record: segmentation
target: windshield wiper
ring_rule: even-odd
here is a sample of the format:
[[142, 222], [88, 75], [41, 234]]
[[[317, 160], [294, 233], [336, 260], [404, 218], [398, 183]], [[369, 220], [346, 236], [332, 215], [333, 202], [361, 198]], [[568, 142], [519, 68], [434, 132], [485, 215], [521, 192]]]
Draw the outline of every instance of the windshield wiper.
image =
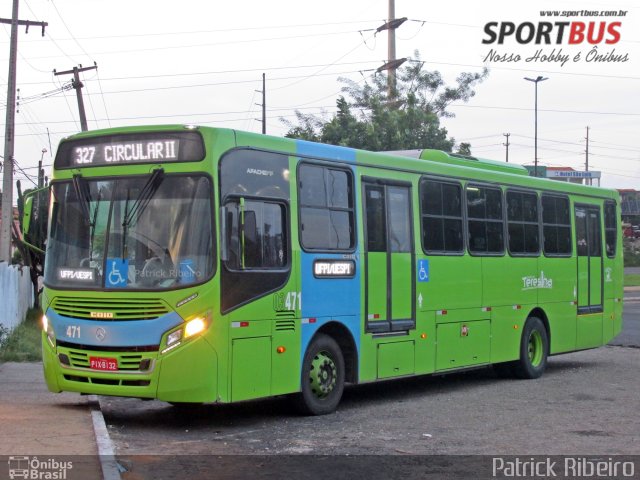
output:
[[81, 208], [83, 219], [87, 225], [91, 225], [90, 213], [89, 209], [91, 200], [91, 196], [89, 188], [87, 183], [80, 174], [73, 174], [73, 186]]
[[102, 188], [100, 188], [98, 192], [98, 196], [96, 202], [94, 212], [91, 221], [90, 226], [90, 230], [89, 261], [91, 262], [93, 259], [93, 248], [97, 218], [102, 197]]
[[80, 174], [75, 174], [73, 177], [73, 184], [76, 195], [79, 201], [84, 221], [90, 228], [89, 259], [90, 263], [93, 259], [93, 246], [97, 221], [97, 217], [102, 196], [102, 188], [99, 190], [93, 215], [91, 215], [90, 210], [91, 202], [92, 200], [89, 186]]
[[127, 257], [126, 252], [127, 231], [129, 226], [136, 222], [147, 206], [162, 182], [164, 178], [164, 170], [161, 168], [154, 170], [149, 178], [141, 190], [137, 198], [129, 210], [129, 191], [127, 191], [127, 198], [125, 205], [124, 219], [122, 223], [122, 256], [123, 260]]

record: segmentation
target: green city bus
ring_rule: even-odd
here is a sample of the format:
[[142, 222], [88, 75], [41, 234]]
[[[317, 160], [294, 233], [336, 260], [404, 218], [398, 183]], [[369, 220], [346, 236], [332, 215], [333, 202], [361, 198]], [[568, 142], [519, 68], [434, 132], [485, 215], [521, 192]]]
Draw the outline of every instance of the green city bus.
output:
[[[622, 323], [623, 271], [619, 195], [612, 190], [530, 177], [524, 167], [430, 150], [378, 153], [225, 129], [174, 125], [107, 129], [76, 134], [62, 141], [56, 154], [51, 185], [44, 282], [42, 347], [45, 380], [50, 390], [157, 399], [176, 404], [239, 401], [292, 393], [302, 410], [313, 415], [334, 412], [346, 385], [410, 376], [450, 372], [493, 364], [500, 374], [537, 379], [544, 371], [548, 356], [602, 346], [620, 332]], [[24, 221], [26, 237], [34, 222]]]

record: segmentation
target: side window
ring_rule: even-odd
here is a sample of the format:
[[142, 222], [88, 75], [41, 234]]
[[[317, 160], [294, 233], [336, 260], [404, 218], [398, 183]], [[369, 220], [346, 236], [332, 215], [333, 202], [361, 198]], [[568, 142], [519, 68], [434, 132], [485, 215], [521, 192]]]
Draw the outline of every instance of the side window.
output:
[[605, 238], [606, 246], [606, 253], [609, 258], [614, 258], [616, 254], [617, 236], [618, 231], [616, 218], [616, 203], [613, 201], [606, 201], [604, 205]]
[[467, 202], [469, 250], [475, 254], [500, 254], [504, 252], [504, 233], [502, 199], [502, 191], [498, 188], [468, 185], [466, 189]]
[[[542, 207], [543, 233], [543, 249], [545, 255], [554, 256], [570, 256], [572, 252], [570, 211], [569, 200], [567, 197], [563, 197], [543, 194], [541, 203]], [[577, 230], [581, 225], [576, 225]]]
[[412, 252], [411, 225], [411, 206], [408, 188], [387, 186], [388, 200], [388, 208], [389, 226], [388, 224], [390, 248], [391, 252]]
[[424, 252], [447, 253], [463, 253], [462, 190], [460, 184], [428, 180], [423, 180], [420, 185], [422, 237]]
[[372, 252], [386, 252], [387, 248], [386, 231], [387, 231], [384, 192], [384, 186], [366, 186], [365, 190], [366, 198], [366, 219], [367, 241], [367, 251]]
[[285, 213], [284, 204], [241, 198], [226, 204], [227, 226], [227, 256], [226, 265], [229, 269], [236, 270], [265, 269], [283, 269], [288, 265]]
[[345, 170], [307, 164], [302, 164], [299, 169], [299, 188], [298, 192], [300, 207], [300, 224], [301, 234], [300, 241], [303, 248], [315, 250], [349, 250], [355, 247], [354, 205], [351, 173]]
[[538, 203], [536, 194], [516, 191], [508, 191], [506, 196], [507, 208], [508, 240], [509, 250], [512, 255], [537, 255], [540, 250], [538, 216]]

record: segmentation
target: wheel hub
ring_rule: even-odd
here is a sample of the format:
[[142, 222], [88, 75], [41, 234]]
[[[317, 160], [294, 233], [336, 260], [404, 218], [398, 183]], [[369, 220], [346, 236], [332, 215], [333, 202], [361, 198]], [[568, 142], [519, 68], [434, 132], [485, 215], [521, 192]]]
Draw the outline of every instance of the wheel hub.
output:
[[529, 337], [528, 348], [528, 355], [530, 363], [534, 366], [537, 366], [541, 363], [543, 354], [543, 344], [541, 334], [537, 331], [533, 331]]
[[311, 364], [310, 377], [309, 376], [312, 392], [319, 398], [324, 398], [329, 395], [336, 385], [337, 377], [337, 369], [335, 363], [328, 353], [323, 351], [318, 353], [314, 358]]

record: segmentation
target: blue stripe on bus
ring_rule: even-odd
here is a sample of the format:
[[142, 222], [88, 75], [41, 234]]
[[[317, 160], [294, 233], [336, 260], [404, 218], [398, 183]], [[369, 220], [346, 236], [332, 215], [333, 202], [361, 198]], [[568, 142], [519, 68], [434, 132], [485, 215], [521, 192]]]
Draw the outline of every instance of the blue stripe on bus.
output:
[[301, 155], [305, 155], [333, 160], [342, 161], [348, 163], [355, 163], [356, 159], [356, 150], [351, 148], [324, 144], [320, 144], [302, 140], [296, 140], [296, 152]]
[[[303, 316], [301, 355], [303, 357], [311, 339], [318, 329], [330, 321], [334, 321], [342, 324], [350, 331], [357, 348], [360, 352], [360, 319], [361, 315], [360, 294], [360, 273], [361, 267], [358, 250], [349, 258], [354, 258], [356, 262], [356, 270], [354, 278], [315, 278], [313, 271], [314, 259], [344, 259], [344, 254], [313, 253], [301, 251], [301, 270], [302, 318]], [[305, 141], [297, 140], [297, 153], [323, 159], [334, 160], [354, 164], [356, 159], [356, 150], [350, 148], [319, 144]], [[353, 171], [355, 179], [355, 166], [351, 166]], [[315, 319], [312, 323], [307, 319]]]
[[[107, 321], [80, 319], [67, 317], [56, 313], [53, 309], [48, 309], [46, 315], [54, 331], [57, 340], [67, 342], [100, 347], [101, 346], [126, 347], [159, 345], [163, 334], [168, 330], [183, 323], [183, 319], [176, 312], [171, 312], [155, 319], [147, 320]], [[104, 335], [97, 333], [100, 326], [104, 331]]]

